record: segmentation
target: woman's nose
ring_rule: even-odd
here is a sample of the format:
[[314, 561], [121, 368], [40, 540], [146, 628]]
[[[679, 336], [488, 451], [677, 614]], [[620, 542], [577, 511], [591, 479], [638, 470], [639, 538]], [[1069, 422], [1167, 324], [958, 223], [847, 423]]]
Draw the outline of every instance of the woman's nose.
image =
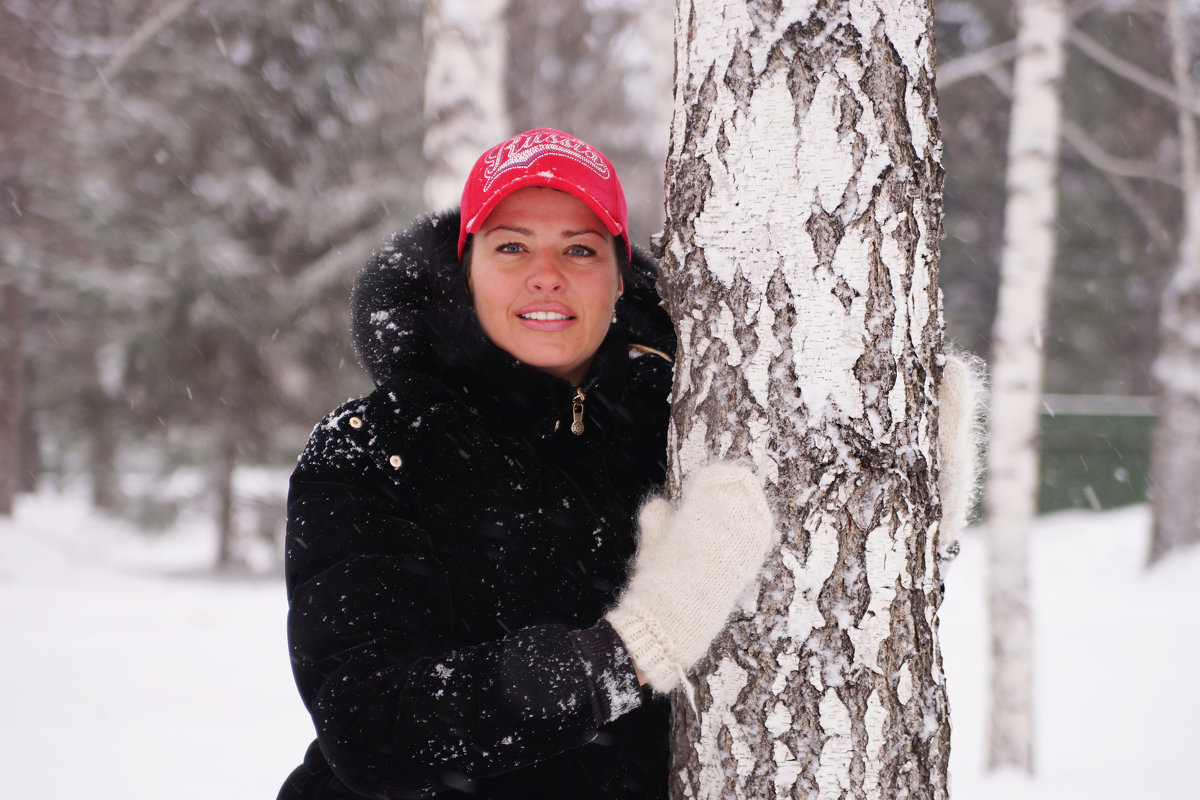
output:
[[539, 291], [557, 291], [563, 288], [563, 276], [551, 257], [540, 257], [531, 271], [528, 278], [530, 288]]

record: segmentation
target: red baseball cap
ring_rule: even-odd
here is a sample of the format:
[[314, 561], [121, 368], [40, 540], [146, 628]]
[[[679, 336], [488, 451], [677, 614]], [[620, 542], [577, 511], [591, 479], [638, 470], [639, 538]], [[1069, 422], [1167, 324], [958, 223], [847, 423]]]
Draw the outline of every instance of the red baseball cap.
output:
[[497, 204], [513, 191], [526, 187], [543, 186], [567, 192], [585, 203], [599, 218], [611, 234], [623, 240], [631, 258], [632, 251], [628, 233], [627, 207], [624, 193], [611, 162], [600, 152], [582, 140], [558, 130], [543, 128], [521, 133], [487, 150], [477, 160], [465, 184], [462, 195], [458, 254], [461, 259], [467, 235], [478, 231]]

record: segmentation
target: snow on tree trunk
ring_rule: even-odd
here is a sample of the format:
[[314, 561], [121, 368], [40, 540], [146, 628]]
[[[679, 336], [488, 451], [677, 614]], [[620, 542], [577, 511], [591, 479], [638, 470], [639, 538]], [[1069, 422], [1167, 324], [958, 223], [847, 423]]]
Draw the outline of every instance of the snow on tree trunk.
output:
[[1195, 94], [1189, 68], [1192, 63], [1190, 38], [1197, 11], [1182, 12], [1180, 0], [1168, 0], [1168, 27], [1172, 44], [1173, 73], [1179, 97], [1178, 123], [1182, 182], [1184, 190], [1184, 228], [1176, 265], [1162, 296], [1160, 352], [1155, 364], [1155, 375], [1159, 384], [1158, 415], [1153, 439], [1151, 477], [1154, 506], [1154, 519], [1149, 561], [1153, 564], [1180, 547], [1200, 542], [1200, 400], [1200, 176], [1197, 165], [1198, 147], [1195, 118], [1191, 115]]
[[425, 130], [424, 153], [428, 166], [425, 187], [425, 201], [430, 209], [442, 209], [458, 205], [465, 180], [478, 155], [508, 135], [509, 126], [504, 86], [506, 42], [505, 25], [506, 0], [428, 0], [424, 20], [425, 62]]
[[680, 335], [670, 434], [670, 485], [676, 493], [684, 475], [712, 457], [750, 457], [768, 484], [783, 541], [764, 568], [762, 586], [696, 669], [693, 706], [681, 693], [673, 699], [671, 794], [677, 798], [871, 797], [946, 798], [949, 721], [937, 631], [941, 587], [934, 556], [940, 512], [933, 459], [943, 328], [936, 267], [941, 228], [940, 142], [933, 85], [932, 5], [924, 0], [775, 3], [680, 0], [676, 29], [676, 103], [667, 168], [668, 194], [661, 291]]
[[989, 564], [988, 607], [992, 651], [988, 754], [989, 769], [1008, 765], [1032, 773], [1032, 664], [1028, 577], [1028, 530], [1035, 512], [1038, 474], [1038, 427], [1043, 381], [1042, 329], [1055, 254], [1057, 190], [1056, 183], [1061, 121], [1061, 83], [1066, 22], [1062, 0], [1022, 0], [1019, 6], [1018, 54], [1015, 66], [1007, 168], [1007, 196], [998, 307], [993, 329], [992, 384], [986, 499]]

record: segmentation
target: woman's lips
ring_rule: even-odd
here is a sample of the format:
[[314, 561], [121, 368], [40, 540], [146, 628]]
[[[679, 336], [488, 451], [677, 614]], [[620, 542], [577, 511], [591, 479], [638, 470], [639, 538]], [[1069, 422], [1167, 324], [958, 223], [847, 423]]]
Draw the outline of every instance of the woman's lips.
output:
[[523, 326], [531, 330], [549, 332], [563, 330], [573, 325], [577, 320], [571, 308], [559, 303], [534, 303], [523, 307], [516, 312], [516, 317]]

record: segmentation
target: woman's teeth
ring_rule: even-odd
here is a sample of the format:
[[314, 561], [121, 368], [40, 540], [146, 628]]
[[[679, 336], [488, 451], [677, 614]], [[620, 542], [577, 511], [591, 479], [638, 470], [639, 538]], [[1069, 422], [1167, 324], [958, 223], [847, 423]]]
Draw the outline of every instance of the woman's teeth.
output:
[[571, 317], [565, 314], [554, 312], [537, 311], [539, 312], [530, 312], [518, 315], [524, 319], [538, 321], [550, 321], [571, 319]]

